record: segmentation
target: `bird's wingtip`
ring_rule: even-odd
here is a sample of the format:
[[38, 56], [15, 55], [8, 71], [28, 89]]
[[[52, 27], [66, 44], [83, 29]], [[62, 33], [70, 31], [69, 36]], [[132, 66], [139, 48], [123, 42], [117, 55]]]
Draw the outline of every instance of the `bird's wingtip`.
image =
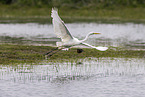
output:
[[51, 13], [51, 17], [54, 17], [54, 15], [58, 14], [58, 9], [55, 7], [53, 7]]
[[57, 11], [58, 13], [58, 9], [56, 7], [52, 7], [52, 11]]

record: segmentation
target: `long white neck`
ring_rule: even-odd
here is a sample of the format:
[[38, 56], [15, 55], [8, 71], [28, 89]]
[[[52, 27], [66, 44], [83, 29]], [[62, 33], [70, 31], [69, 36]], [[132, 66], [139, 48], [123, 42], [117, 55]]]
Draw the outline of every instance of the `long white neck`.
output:
[[91, 34], [92, 33], [88, 33], [84, 39], [80, 41], [82, 42], [86, 41]]

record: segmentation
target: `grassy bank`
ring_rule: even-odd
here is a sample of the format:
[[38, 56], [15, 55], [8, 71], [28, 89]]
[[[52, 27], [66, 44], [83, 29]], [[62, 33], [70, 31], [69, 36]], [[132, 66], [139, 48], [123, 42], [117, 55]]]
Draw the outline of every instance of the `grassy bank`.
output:
[[[145, 7], [122, 7], [124, 6], [117, 7], [117, 6], [112, 8], [108, 7], [102, 8], [97, 8], [94, 6], [77, 8], [65, 7], [66, 6], [62, 7], [59, 8], [59, 13], [65, 22], [114, 22], [112, 23], [119, 22], [132, 22], [145, 23]], [[38, 22], [47, 23], [51, 23], [51, 16], [50, 18], [51, 12], [51, 8], [46, 6], [42, 7], [28, 6], [22, 6], [22, 7], [14, 5], [5, 5], [1, 4], [0, 11], [0, 22]]]
[[[45, 46], [37, 46], [21, 45], [3, 44], [1, 44], [0, 47], [0, 64], [7, 65], [21, 64], [28, 63], [38, 63], [43, 61], [44, 59], [45, 61], [45, 56], [44, 54], [53, 49], [53, 47]], [[144, 58], [145, 53], [144, 51], [126, 50], [121, 49], [117, 48], [113, 49], [110, 48], [110, 49], [104, 52], [98, 51], [96, 49], [92, 49], [84, 48], [84, 52], [79, 54], [76, 52], [76, 48], [74, 48], [68, 51], [61, 51], [53, 55], [52, 57], [48, 58], [48, 62], [53, 62], [60, 61], [60, 62], [64, 60], [74, 60], [82, 58], [93, 57], [99, 58], [102, 57], [123, 58]]]

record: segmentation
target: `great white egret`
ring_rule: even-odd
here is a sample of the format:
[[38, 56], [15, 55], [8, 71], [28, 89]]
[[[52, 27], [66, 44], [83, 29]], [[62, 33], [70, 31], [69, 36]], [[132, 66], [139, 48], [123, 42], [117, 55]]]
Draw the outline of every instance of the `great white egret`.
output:
[[[61, 38], [61, 42], [56, 42], [57, 47], [61, 47], [59, 48], [65, 47], [65, 50], [67, 50], [71, 47], [77, 45], [84, 45], [89, 47], [94, 48], [101, 51], [104, 51], [108, 49], [107, 47], [96, 47], [86, 43], [83, 42], [86, 41], [90, 35], [99, 34], [101, 33], [92, 32], [88, 33], [85, 38], [86, 39], [80, 40], [79, 40], [71, 35], [71, 34], [64, 23], [61, 19], [58, 14], [58, 10], [56, 8], [52, 8], [51, 18], [52, 17], [53, 19], [52, 20], [54, 31], [54, 32], [57, 36], [57, 37]], [[55, 48], [54, 50], [56, 50]], [[78, 52], [80, 52], [79, 50]]]

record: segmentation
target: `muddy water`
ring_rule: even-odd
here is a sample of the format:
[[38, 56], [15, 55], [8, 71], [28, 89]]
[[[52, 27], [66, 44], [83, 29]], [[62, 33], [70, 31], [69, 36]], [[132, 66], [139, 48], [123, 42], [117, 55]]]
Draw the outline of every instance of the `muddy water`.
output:
[[[83, 39], [86, 35], [89, 32], [93, 32], [91, 31], [98, 32], [102, 32], [100, 33], [102, 34], [98, 35], [91, 36], [89, 40], [85, 42], [98, 46], [98, 45], [105, 46], [113, 46], [117, 47], [124, 46], [131, 47], [144, 48], [145, 46], [145, 25], [143, 24], [123, 23], [125, 24], [107, 24], [89, 23], [72, 23], [70, 24], [66, 24], [66, 25], [73, 36], [78, 38], [79, 39]], [[42, 44], [54, 46], [56, 41], [60, 41], [53, 32], [53, 29], [52, 24], [44, 24], [30, 23], [26, 23], [24, 24], [0, 24], [0, 42], [11, 43], [35, 44], [37, 45]]]
[[49, 63], [45, 62], [41, 64], [31, 65], [28, 64], [16, 66], [15, 67], [9, 66], [1, 66], [0, 69], [0, 97], [55, 97], [109, 97], [144, 97], [145, 93], [145, 60], [143, 59], [127, 58], [129, 59], [121, 58], [103, 58], [99, 59], [95, 58], [88, 58], [90, 59], [86, 59], [78, 60], [83, 63], [82, 64], [78, 64], [74, 62], [68, 63], [70, 62], [58, 63]]

